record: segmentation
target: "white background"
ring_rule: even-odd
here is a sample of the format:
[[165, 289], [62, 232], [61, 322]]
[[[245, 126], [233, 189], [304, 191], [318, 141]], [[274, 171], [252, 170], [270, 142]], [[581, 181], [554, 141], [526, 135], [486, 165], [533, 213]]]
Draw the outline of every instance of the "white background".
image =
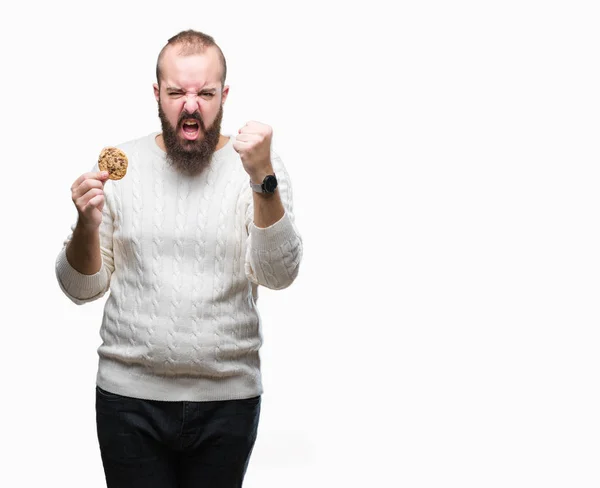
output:
[[372, 1], [232, 2], [129, 2], [122, 0], [88, 4], [62, 1], [7, 4], [1, 14], [1, 153], [2, 265], [0, 383], [3, 457], [0, 486], [103, 487], [104, 483], [95, 430], [94, 387], [103, 300], [78, 308], [59, 292], [53, 263], [76, 215], [68, 189], [75, 178], [92, 167], [101, 149], [160, 129], [152, 90], [156, 56], [169, 37], [189, 27], [212, 34], [228, 58], [230, 95], [225, 108], [224, 130], [231, 133], [251, 118], [269, 123], [294, 185], [296, 221], [306, 244], [301, 273], [293, 287], [275, 293], [263, 289], [259, 300], [265, 339], [262, 354], [265, 391], [259, 436], [246, 478], [245, 488], [292, 487], [600, 487], [599, 303], [600, 285], [599, 179], [600, 79], [600, 20], [595, 1], [433, 1], [395, 2]]

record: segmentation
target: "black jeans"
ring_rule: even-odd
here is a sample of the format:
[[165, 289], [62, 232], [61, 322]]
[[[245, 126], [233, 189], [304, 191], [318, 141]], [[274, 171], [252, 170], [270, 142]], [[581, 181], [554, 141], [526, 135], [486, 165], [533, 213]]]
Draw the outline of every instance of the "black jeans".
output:
[[260, 397], [240, 400], [200, 402], [173, 402], [142, 400], [109, 393], [96, 387], [96, 410], [98, 439], [108, 488], [237, 488], [241, 486], [256, 438], [260, 411]]

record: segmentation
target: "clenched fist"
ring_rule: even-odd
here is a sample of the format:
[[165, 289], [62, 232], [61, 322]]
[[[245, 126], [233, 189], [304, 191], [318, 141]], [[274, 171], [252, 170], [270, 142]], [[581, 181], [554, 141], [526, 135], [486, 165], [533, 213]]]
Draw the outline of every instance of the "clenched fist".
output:
[[104, 191], [104, 185], [108, 177], [108, 172], [102, 171], [100, 172], [89, 172], [82, 175], [75, 181], [71, 187], [72, 199], [77, 209], [79, 216], [79, 220], [78, 225], [90, 230], [98, 228], [102, 220], [102, 210], [105, 202]]
[[271, 149], [272, 129], [270, 126], [256, 121], [250, 121], [239, 130], [237, 135], [233, 144], [234, 149], [239, 153], [245, 170], [250, 176], [254, 183], [261, 183], [265, 175], [273, 173], [270, 149]]

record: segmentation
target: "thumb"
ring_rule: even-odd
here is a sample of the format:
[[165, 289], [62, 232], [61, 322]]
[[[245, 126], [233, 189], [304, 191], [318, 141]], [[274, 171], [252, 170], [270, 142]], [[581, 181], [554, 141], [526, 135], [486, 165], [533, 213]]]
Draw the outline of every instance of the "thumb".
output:
[[109, 178], [109, 172], [107, 171], [99, 171], [97, 174], [97, 179], [102, 182], [103, 187], [105, 183]]

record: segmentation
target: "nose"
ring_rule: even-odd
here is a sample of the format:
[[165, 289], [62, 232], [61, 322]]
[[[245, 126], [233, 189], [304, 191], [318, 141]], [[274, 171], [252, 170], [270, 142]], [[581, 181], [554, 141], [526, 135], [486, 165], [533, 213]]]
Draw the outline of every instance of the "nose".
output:
[[185, 97], [184, 109], [190, 114], [195, 112], [200, 110], [199, 109], [198, 96], [195, 94], [187, 94]]

